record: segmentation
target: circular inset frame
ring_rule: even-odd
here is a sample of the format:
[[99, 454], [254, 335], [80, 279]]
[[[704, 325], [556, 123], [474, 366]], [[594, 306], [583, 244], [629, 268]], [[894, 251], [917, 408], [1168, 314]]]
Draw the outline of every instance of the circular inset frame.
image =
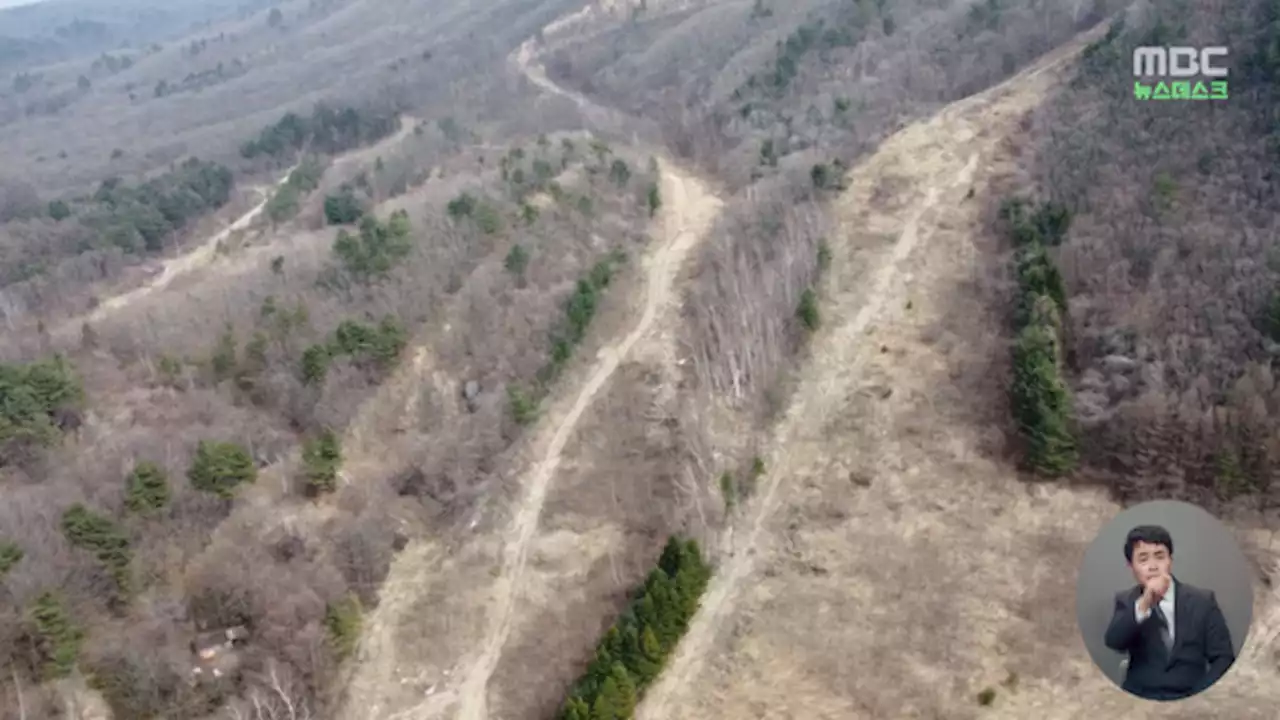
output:
[[[1127, 508], [1104, 526], [1087, 551], [1077, 579], [1077, 615], [1082, 638], [1095, 664], [1117, 685], [1136, 696], [1156, 700], [1173, 700], [1194, 695], [1207, 689], [1226, 672], [1243, 647], [1252, 619], [1254, 571], [1229, 529], [1202, 508], [1178, 501], [1151, 501]], [[1173, 581], [1170, 601], [1156, 605], [1172, 611], [1171, 630], [1163, 632], [1164, 611], [1140, 613], [1135, 604], [1142, 591], [1139, 580], [1162, 557], [1158, 550], [1150, 562], [1146, 553], [1134, 558], [1133, 566], [1126, 558], [1127, 539], [1135, 528], [1156, 526], [1168, 532], [1173, 546], [1167, 559]], [[1132, 546], [1150, 549], [1161, 545], [1135, 539]], [[1204, 660], [1204, 675], [1197, 674], [1196, 665]], [[1160, 535], [1148, 529], [1142, 533], [1149, 539]]]

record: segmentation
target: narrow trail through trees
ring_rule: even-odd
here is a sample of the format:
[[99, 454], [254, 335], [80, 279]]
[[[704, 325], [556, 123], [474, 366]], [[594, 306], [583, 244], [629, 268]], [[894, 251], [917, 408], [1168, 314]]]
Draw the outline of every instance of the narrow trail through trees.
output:
[[211, 263], [217, 254], [219, 245], [228, 239], [232, 234], [247, 228], [263, 213], [273, 191], [281, 187], [288, 179], [294, 168], [290, 167], [274, 184], [267, 186], [257, 186], [249, 189], [260, 198], [253, 207], [226, 227], [209, 237], [187, 253], [162, 262], [161, 271], [140, 286], [104, 300], [92, 311], [81, 318], [73, 319], [69, 324], [77, 327], [81, 322], [97, 323], [107, 316], [155, 292], [165, 289], [176, 279]]
[[[141, 285], [119, 293], [104, 300], [90, 312], [63, 322], [56, 328], [56, 334], [73, 338], [85, 323], [92, 325], [166, 288], [179, 278], [212, 264], [218, 256], [218, 247], [235, 233], [246, 229], [263, 214], [273, 192], [285, 184], [297, 166], [290, 167], [274, 184], [252, 187], [248, 190], [260, 196], [257, 203], [226, 227], [211, 235], [195, 247], [179, 256], [162, 261], [160, 272]], [[400, 131], [380, 141], [370, 148], [357, 148], [335, 159], [335, 164], [341, 163], [344, 158], [368, 154], [378, 149], [394, 146], [408, 136], [417, 124], [417, 119], [402, 115]]]

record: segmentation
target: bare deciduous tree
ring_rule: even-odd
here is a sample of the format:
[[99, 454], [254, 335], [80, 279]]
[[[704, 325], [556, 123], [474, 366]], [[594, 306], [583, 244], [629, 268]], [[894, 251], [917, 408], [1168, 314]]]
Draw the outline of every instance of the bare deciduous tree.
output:
[[313, 720], [318, 716], [314, 714], [306, 689], [297, 683], [288, 667], [270, 658], [261, 672], [255, 673], [247, 679], [249, 687], [243, 698], [232, 702], [226, 709], [226, 717], [232, 720]]

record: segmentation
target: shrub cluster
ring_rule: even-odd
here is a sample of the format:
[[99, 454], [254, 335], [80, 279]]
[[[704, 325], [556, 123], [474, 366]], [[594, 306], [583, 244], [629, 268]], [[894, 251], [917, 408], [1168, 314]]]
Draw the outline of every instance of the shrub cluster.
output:
[[73, 546], [93, 552], [98, 561], [109, 571], [116, 584], [121, 597], [131, 593], [130, 565], [132, 561], [132, 552], [129, 539], [123, 530], [112, 520], [77, 503], [73, 505], [64, 512], [61, 525], [64, 534]]
[[307, 441], [304, 445], [302, 454], [307, 495], [314, 496], [330, 492], [336, 489], [338, 471], [342, 462], [340, 438], [331, 430], [326, 428], [316, 437]]
[[366, 283], [385, 276], [403, 259], [408, 255], [412, 247], [410, 240], [411, 225], [407, 214], [403, 209], [393, 213], [385, 223], [366, 215], [361, 222], [358, 235], [352, 235], [345, 230], [340, 230], [332, 249], [342, 268], [359, 282]]
[[597, 262], [585, 276], [579, 279], [573, 292], [563, 305], [564, 317], [552, 333], [550, 356], [547, 363], [538, 372], [535, 384], [530, 390], [510, 385], [507, 390], [512, 416], [519, 424], [528, 424], [536, 418], [538, 405], [547, 394], [578, 346], [585, 337], [587, 330], [597, 311], [600, 293], [609, 285], [618, 265], [626, 259], [622, 253], [615, 253], [609, 257]]
[[304, 158], [290, 174], [288, 178], [276, 191], [267, 203], [266, 211], [272, 222], [279, 223], [294, 217], [299, 212], [301, 200], [307, 195], [319, 187], [320, 181], [326, 168], [324, 163], [319, 156], [310, 155]]
[[60, 435], [59, 429], [71, 422], [84, 399], [82, 387], [71, 366], [60, 355], [50, 359], [28, 364], [0, 364], [0, 466], [18, 459], [26, 450], [53, 444]]
[[233, 497], [235, 489], [242, 484], [255, 482], [257, 478], [257, 468], [249, 452], [243, 447], [235, 443], [215, 441], [200, 441], [188, 473], [188, 478], [195, 489], [210, 493], [222, 499], [229, 499]]
[[373, 371], [383, 373], [392, 368], [408, 341], [408, 335], [403, 326], [392, 316], [385, 316], [376, 327], [349, 320], [342, 322], [327, 342], [311, 346], [302, 355], [301, 372], [303, 383], [310, 385], [319, 384], [323, 381], [332, 362], [344, 356], [350, 357], [357, 365], [364, 366]]

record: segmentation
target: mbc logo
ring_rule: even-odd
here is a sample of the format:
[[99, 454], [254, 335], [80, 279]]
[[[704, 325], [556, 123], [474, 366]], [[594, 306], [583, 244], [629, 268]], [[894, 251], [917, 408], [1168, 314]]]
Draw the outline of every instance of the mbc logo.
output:
[[1184, 78], [1199, 76], [1216, 77], [1226, 77], [1229, 70], [1225, 67], [1214, 67], [1214, 58], [1225, 57], [1228, 53], [1228, 47], [1207, 47], [1198, 49], [1193, 47], [1137, 47], [1133, 54], [1134, 77], [1146, 77], [1150, 76]]

